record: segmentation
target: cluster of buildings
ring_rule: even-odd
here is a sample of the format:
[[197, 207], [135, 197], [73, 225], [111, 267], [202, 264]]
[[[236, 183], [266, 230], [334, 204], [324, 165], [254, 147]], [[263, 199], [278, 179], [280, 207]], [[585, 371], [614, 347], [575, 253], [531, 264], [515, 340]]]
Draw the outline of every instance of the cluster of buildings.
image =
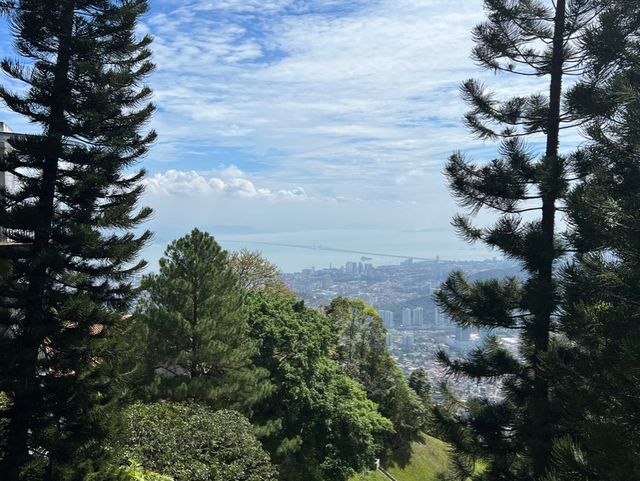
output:
[[[465, 356], [469, 350], [479, 346], [482, 341], [482, 336], [477, 332], [468, 330], [469, 341], [460, 341], [455, 338], [458, 333], [455, 329], [443, 331], [413, 330], [415, 331], [394, 330], [387, 334], [387, 343], [396, 362], [407, 374], [418, 368], [424, 369], [434, 389], [435, 398], [439, 398], [438, 387], [442, 382], [446, 382], [450, 390], [460, 399], [465, 401], [473, 397], [485, 397], [495, 401], [501, 398], [501, 384], [494, 382], [479, 382], [462, 377], [450, 376], [446, 368], [437, 362], [437, 353], [442, 350], [454, 359]], [[517, 354], [517, 338], [505, 336], [500, 338], [503, 345]]]
[[386, 329], [418, 329], [441, 328], [446, 328], [452, 326], [452, 321], [436, 307], [432, 306], [430, 310], [430, 315], [428, 320], [425, 312], [425, 308], [419, 306], [414, 308], [403, 307], [400, 312], [400, 318], [396, 317], [396, 312], [384, 309], [377, 309], [382, 319]]
[[358, 262], [347, 262], [344, 267], [344, 272], [349, 275], [358, 276], [366, 276], [372, 273], [374, 269], [373, 264], [369, 263], [364, 263], [362, 261]]
[[413, 309], [407, 308], [406, 307], [402, 309], [402, 325], [404, 326], [423, 327], [424, 323], [424, 309], [421, 307], [417, 307]]
[[[337, 295], [361, 299], [367, 304], [375, 306], [388, 332], [386, 342], [398, 364], [408, 373], [417, 368], [423, 368], [428, 373], [433, 387], [446, 380], [454, 392], [463, 400], [477, 395], [497, 399], [500, 395], [500, 386], [495, 383], [478, 383], [462, 378], [449, 378], [445, 369], [437, 361], [437, 351], [444, 350], [453, 358], [464, 356], [482, 343], [487, 333], [460, 327], [439, 310], [432, 297], [451, 270], [461, 270], [474, 278], [500, 277], [506, 275], [517, 275], [518, 271], [510, 262], [501, 260], [471, 261], [445, 261], [441, 260], [404, 262], [396, 265], [373, 266], [364, 259], [360, 262], [348, 262], [342, 267], [323, 269], [310, 269], [297, 273], [285, 274], [284, 278], [288, 285], [311, 306], [327, 305]], [[514, 338], [510, 338], [508, 333], [500, 333], [507, 344], [517, 349]]]

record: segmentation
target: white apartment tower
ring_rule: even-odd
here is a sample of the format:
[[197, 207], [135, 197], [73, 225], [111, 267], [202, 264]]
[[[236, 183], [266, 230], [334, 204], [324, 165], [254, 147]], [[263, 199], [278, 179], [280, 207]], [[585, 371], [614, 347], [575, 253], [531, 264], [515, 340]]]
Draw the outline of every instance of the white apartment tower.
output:
[[418, 307], [414, 309], [413, 310], [413, 317], [412, 322], [413, 326], [420, 327], [422, 327], [424, 323], [424, 310], [422, 307]]
[[402, 323], [404, 327], [411, 326], [412, 324], [412, 310], [409, 308], [403, 308], [402, 313]]
[[435, 318], [434, 316], [435, 322], [435, 326], [440, 327], [444, 327], [446, 320], [444, 315], [437, 306], [435, 309]]
[[404, 334], [402, 338], [402, 345], [403, 349], [407, 352], [409, 352], [413, 351], [414, 345], [414, 336], [411, 334]]
[[394, 326], [394, 314], [392, 311], [384, 310], [380, 310], [379, 313], [383, 321], [384, 327], [387, 329], [392, 329]]

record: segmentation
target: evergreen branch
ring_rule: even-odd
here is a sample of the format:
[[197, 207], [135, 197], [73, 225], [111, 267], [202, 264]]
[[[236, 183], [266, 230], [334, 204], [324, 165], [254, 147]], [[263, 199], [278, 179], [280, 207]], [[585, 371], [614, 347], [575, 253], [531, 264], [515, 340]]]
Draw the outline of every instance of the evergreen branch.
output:
[[500, 345], [499, 340], [495, 337], [490, 337], [487, 341], [484, 346], [474, 349], [468, 357], [464, 359], [451, 359], [445, 351], [439, 351], [437, 355], [438, 361], [446, 367], [450, 375], [468, 377], [472, 379], [479, 380], [496, 381], [506, 376], [524, 377], [524, 372], [521, 363], [517, 360], [505, 349]]
[[521, 283], [515, 278], [508, 278], [503, 280], [477, 281], [473, 283], [469, 283], [461, 272], [453, 272], [434, 297], [438, 306], [461, 326], [466, 327], [490, 327], [516, 328], [514, 313], [520, 309], [523, 301], [523, 291]]

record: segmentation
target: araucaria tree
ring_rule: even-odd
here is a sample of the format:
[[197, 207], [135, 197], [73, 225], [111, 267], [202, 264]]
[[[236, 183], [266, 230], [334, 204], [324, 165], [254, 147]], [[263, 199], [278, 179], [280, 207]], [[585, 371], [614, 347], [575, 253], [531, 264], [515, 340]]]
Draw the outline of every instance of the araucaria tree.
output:
[[[558, 233], [558, 213], [563, 210], [572, 175], [572, 157], [559, 155], [560, 135], [563, 129], [575, 127], [588, 120], [590, 114], [575, 107], [585, 98], [574, 82], [563, 92], [563, 78], [570, 75], [579, 80], [585, 77], [584, 57], [588, 52], [589, 32], [600, 20], [608, 8], [603, 2], [592, 0], [485, 0], [488, 20], [474, 29], [474, 59], [485, 68], [506, 75], [521, 75], [538, 79], [540, 92], [501, 100], [477, 81], [469, 80], [462, 87], [463, 96], [472, 108], [465, 118], [467, 126], [481, 139], [501, 140], [499, 157], [480, 165], [470, 162], [461, 154], [452, 155], [445, 170], [453, 193], [472, 215], [483, 209], [497, 213], [497, 221], [491, 227], [479, 228], [473, 225], [469, 216], [457, 216], [453, 222], [463, 237], [470, 241], [480, 241], [519, 262], [526, 274], [523, 283], [513, 278], [469, 283], [460, 272], [452, 274], [437, 296], [438, 303], [458, 324], [486, 329], [505, 328], [519, 332], [520, 356], [512, 356], [493, 336], [467, 359], [450, 359], [442, 352], [440, 358], [454, 374], [502, 382], [504, 396], [503, 400], [472, 399], [462, 412], [438, 412], [444, 432], [455, 448], [457, 474], [461, 480], [474, 474], [474, 459], [483, 458], [488, 465], [478, 479], [495, 480], [538, 480], [545, 476], [551, 465], [553, 438], [562, 434], [558, 424], [559, 406], [554, 396], [554, 379], [547, 362], [552, 348], [552, 335], [557, 326], [559, 293], [556, 267], [566, 250]], [[544, 139], [544, 151], [535, 144]]]
[[591, 142], [576, 159], [576, 167], [581, 173], [581, 180], [574, 185], [567, 202], [570, 231], [569, 239], [577, 254], [563, 271], [563, 298], [559, 326], [564, 338], [552, 365], [559, 379], [558, 396], [563, 402], [563, 421], [570, 431], [554, 445], [554, 456], [557, 466], [550, 480], [577, 481], [611, 481], [640, 478], [640, 322], [640, 97], [640, 3], [632, 0], [613, 1], [607, 13], [591, 31], [589, 37], [588, 77], [579, 86], [577, 99], [584, 100], [577, 106], [593, 119], [584, 128]]
[[142, 283], [143, 293], [130, 333], [141, 332], [143, 337], [131, 336], [140, 349], [133, 360], [142, 362], [143, 378], [138, 380], [144, 398], [199, 402], [214, 408], [230, 408], [248, 412], [253, 404], [267, 394], [270, 388], [266, 379], [266, 371], [255, 367], [251, 361], [256, 349], [254, 344], [247, 336], [248, 327], [244, 291], [237, 276], [229, 264], [227, 254], [210, 234], [194, 229], [190, 234], [171, 243], [160, 261], [159, 273], [146, 276]]
[[12, 139], [13, 152], [0, 161], [0, 170], [12, 173], [17, 180], [16, 190], [0, 192], [0, 224], [19, 246], [0, 250], [0, 258], [9, 261], [12, 268], [0, 295], [8, 333], [0, 339], [0, 389], [10, 396], [6, 450], [0, 469], [3, 480], [34, 479], [62, 479], [70, 476], [83, 477], [80, 465], [100, 458], [99, 430], [94, 408], [104, 402], [108, 380], [99, 375], [98, 347], [105, 332], [129, 309], [134, 291], [129, 278], [144, 265], [135, 258], [150, 234], [135, 235], [132, 230], [148, 217], [150, 210], [137, 208], [143, 173], [132, 170], [137, 160], [146, 153], [156, 134], [141, 132], [153, 111], [144, 78], [154, 67], [149, 61], [149, 37], [138, 39], [135, 34], [137, 21], [147, 10], [146, 0], [18, 0], [2, 2], [2, 9], [8, 17], [17, 50], [25, 61], [5, 60], [0, 64], [4, 73], [26, 87], [19, 94], [0, 86], [0, 97], [9, 108], [41, 128], [41, 134]]

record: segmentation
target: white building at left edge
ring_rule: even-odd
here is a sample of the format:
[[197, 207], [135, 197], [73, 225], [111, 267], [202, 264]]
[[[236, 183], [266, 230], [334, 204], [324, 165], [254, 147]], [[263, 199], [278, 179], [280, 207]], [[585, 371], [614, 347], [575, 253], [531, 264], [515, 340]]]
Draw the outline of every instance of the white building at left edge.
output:
[[[5, 122], [0, 122], [0, 157], [4, 156], [11, 148], [8, 141], [14, 133]], [[14, 181], [13, 177], [11, 174], [4, 172], [0, 172], [0, 189], [11, 189]], [[0, 242], [5, 242], [7, 241], [4, 230], [0, 225]]]

